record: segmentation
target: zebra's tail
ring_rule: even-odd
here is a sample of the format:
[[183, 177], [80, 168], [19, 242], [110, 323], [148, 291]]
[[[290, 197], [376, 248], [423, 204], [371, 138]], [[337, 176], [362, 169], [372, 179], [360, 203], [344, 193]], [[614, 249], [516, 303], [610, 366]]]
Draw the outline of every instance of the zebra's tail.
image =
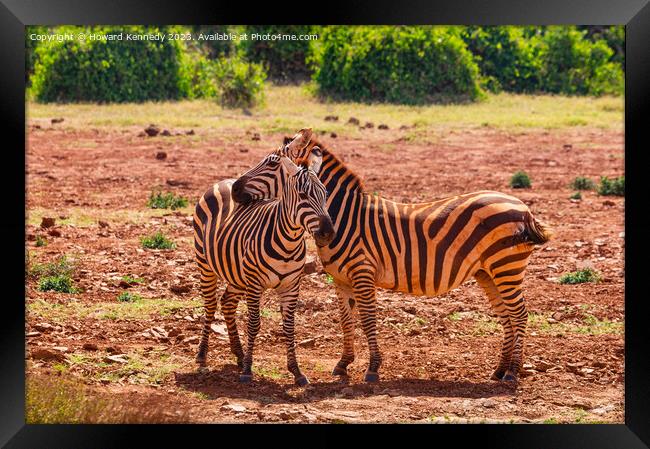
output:
[[526, 240], [535, 244], [543, 244], [549, 241], [553, 234], [552, 230], [547, 225], [540, 222], [533, 217], [532, 213], [527, 212], [524, 219], [524, 230], [523, 232]]

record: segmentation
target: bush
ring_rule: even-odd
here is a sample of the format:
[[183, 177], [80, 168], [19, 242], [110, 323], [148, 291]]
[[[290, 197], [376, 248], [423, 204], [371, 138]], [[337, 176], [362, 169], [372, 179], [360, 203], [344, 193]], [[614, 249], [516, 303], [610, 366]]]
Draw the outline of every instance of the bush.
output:
[[250, 39], [253, 33], [264, 35], [305, 35], [314, 33], [316, 27], [305, 25], [256, 25], [254, 26], [246, 26], [245, 31], [249, 34], [249, 39], [240, 43], [244, 56], [250, 61], [261, 63], [267, 71], [270, 78], [276, 81], [284, 82], [289, 81], [299, 81], [308, 79], [311, 72], [306, 62], [310, 49], [310, 40], [272, 40]]
[[600, 40], [593, 42], [585, 38], [585, 32], [571, 27], [561, 26], [559, 27], [550, 27], [542, 37], [542, 56], [543, 62], [541, 74], [542, 88], [545, 92], [586, 95], [623, 94], [623, 73], [619, 64], [611, 61], [614, 52], [605, 41]]
[[168, 209], [175, 210], [178, 208], [186, 207], [188, 205], [188, 201], [185, 197], [177, 196], [172, 192], [168, 192], [164, 194], [161, 192], [154, 192], [152, 191], [149, 199], [147, 203], [147, 206], [153, 209]]
[[144, 248], [153, 249], [174, 249], [177, 245], [163, 235], [159, 230], [158, 232], [150, 236], [142, 237], [141, 239], [141, 243]]
[[515, 188], [531, 188], [531, 181], [527, 173], [523, 171], [517, 171], [512, 175], [510, 182], [510, 187]]
[[234, 32], [233, 27], [225, 25], [192, 25], [190, 28], [193, 35], [193, 42], [197, 43], [207, 54], [210, 59], [216, 59], [224, 57], [229, 57], [235, 55], [236, 51], [235, 41], [229, 39], [227, 40], [199, 40], [199, 35], [202, 34], [204, 35], [227, 34]]
[[36, 239], [35, 243], [36, 247], [41, 247], [46, 246], [48, 242], [47, 241], [45, 238], [39, 235], [35, 237], [37, 238]]
[[486, 87], [493, 92], [504, 90], [514, 92], [532, 92], [540, 89], [540, 72], [541, 67], [539, 39], [535, 36], [525, 37], [523, 27], [505, 26], [469, 26], [464, 29], [461, 35], [478, 64]]
[[594, 182], [590, 179], [585, 177], [577, 177], [571, 182], [570, 187], [571, 188], [575, 190], [592, 190], [596, 187], [595, 186]]
[[570, 273], [568, 273], [560, 277], [558, 281], [561, 284], [575, 284], [591, 282], [599, 282], [601, 278], [598, 272], [590, 268], [580, 270]]
[[45, 276], [66, 276], [71, 277], [76, 269], [76, 264], [72, 262], [64, 255], [61, 255], [56, 261], [43, 264], [30, 264], [28, 276], [32, 278], [39, 278]]
[[568, 198], [575, 200], [582, 200], [582, 196], [580, 192], [579, 191], [574, 193]]
[[[182, 48], [179, 40], [151, 41], [107, 40], [74, 39], [57, 42], [41, 43], [36, 50], [38, 59], [32, 79], [32, 90], [36, 100], [44, 102], [76, 102], [80, 101], [101, 102], [140, 102], [150, 100], [178, 99], [186, 95], [181, 89], [179, 81], [179, 67]], [[88, 35], [92, 34], [116, 35], [123, 33], [143, 34], [150, 33], [165, 33], [170, 30], [166, 27], [121, 26], [123, 27], [60, 27], [55, 30], [60, 33], [71, 33], [78, 35], [81, 30]]]
[[610, 180], [607, 176], [602, 176], [598, 188], [598, 194], [605, 196], [625, 196], [625, 177], [623, 176], [616, 178]]
[[315, 68], [314, 79], [321, 95], [341, 99], [357, 101], [382, 101], [394, 103], [419, 104], [440, 101], [474, 100], [480, 97], [482, 92], [479, 85], [479, 69], [459, 34], [459, 29], [451, 27], [411, 26], [407, 27], [379, 26], [364, 26], [346, 27], [335, 26], [324, 28], [321, 33], [321, 40], [313, 45], [313, 56], [309, 59]]

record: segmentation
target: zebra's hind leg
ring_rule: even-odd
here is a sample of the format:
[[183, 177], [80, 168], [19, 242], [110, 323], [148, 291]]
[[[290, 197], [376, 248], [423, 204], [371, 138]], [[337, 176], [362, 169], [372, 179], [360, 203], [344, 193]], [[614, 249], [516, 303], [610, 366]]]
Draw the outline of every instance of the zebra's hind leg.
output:
[[499, 292], [491, 277], [484, 270], [480, 270], [474, 275], [477, 282], [483, 289], [488, 297], [491, 307], [493, 311], [499, 319], [503, 328], [504, 334], [499, 362], [491, 377], [492, 380], [502, 380], [510, 364], [511, 355], [513, 350], [514, 336], [513, 331], [508, 313], [502, 300]]
[[208, 349], [208, 344], [210, 332], [210, 326], [213, 321], [217, 306], [217, 299], [216, 295], [217, 283], [217, 278], [215, 274], [211, 272], [201, 269], [200, 284], [201, 292], [204, 302], [205, 315], [204, 318], [204, 325], [198, 350], [196, 361], [201, 368], [205, 368]]
[[342, 357], [333, 370], [332, 375], [347, 376], [347, 368], [349, 364], [353, 362], [355, 358], [354, 345], [354, 314], [356, 303], [352, 291], [348, 288], [337, 284], [336, 289], [339, 303], [340, 317], [341, 324], [344, 337]]
[[255, 339], [260, 329], [260, 305], [261, 289], [249, 289], [246, 293], [246, 299], [248, 311], [247, 322], [247, 345], [243, 360], [242, 370], [240, 376], [240, 382], [247, 383], [252, 381], [252, 366], [254, 346]]
[[363, 380], [367, 382], [379, 382], [379, 370], [382, 360], [381, 354], [379, 350], [377, 339], [376, 311], [377, 307], [376, 300], [376, 290], [374, 280], [374, 273], [369, 268], [355, 273], [353, 280], [354, 284], [353, 289], [362, 328], [368, 342], [370, 357], [369, 365]]
[[283, 322], [283, 332], [287, 348], [287, 369], [294, 375], [295, 383], [300, 386], [306, 386], [309, 382], [307, 377], [300, 371], [296, 356], [295, 330], [294, 325], [294, 318], [299, 292], [299, 282], [296, 282], [288, 288], [277, 291], [280, 298], [281, 306], [281, 311]]
[[229, 339], [231, 352], [235, 355], [238, 367], [241, 369], [243, 366], [244, 351], [243, 351], [238, 332], [236, 321], [236, 311], [240, 300], [244, 297], [245, 293], [237, 289], [231, 285], [229, 285], [221, 298], [221, 308], [227, 328]]
[[523, 344], [527, 325], [528, 315], [521, 285], [523, 281], [525, 266], [512, 270], [512, 269], [495, 275], [493, 279], [504, 305], [509, 318], [512, 330], [512, 350], [508, 366], [502, 378], [505, 381], [516, 381], [522, 364], [523, 354]]

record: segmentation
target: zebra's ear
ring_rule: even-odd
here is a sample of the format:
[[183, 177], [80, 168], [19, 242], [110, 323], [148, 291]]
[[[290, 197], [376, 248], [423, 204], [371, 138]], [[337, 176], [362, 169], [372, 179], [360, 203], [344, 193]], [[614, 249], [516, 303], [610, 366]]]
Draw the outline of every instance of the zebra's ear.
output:
[[286, 152], [286, 156], [294, 158], [300, 155], [300, 150], [304, 149], [309, 143], [311, 139], [312, 135], [312, 128], [304, 128], [299, 131], [285, 147]]
[[287, 157], [282, 157], [281, 160], [282, 165], [284, 166], [289, 176], [294, 176], [299, 171], [299, 167], [295, 164]]
[[322, 159], [323, 155], [322, 151], [319, 146], [314, 146], [311, 151], [307, 159], [307, 165], [310, 170], [317, 174], [319, 173], [322, 163]]

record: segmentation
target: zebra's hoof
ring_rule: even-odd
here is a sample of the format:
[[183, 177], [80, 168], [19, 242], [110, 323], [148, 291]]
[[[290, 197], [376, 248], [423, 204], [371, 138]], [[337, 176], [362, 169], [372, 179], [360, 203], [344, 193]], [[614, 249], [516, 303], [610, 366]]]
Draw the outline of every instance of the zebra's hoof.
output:
[[379, 382], [379, 374], [377, 373], [366, 372], [364, 379], [365, 382], [370, 383], [374, 383]]
[[347, 369], [339, 366], [337, 366], [333, 369], [332, 374], [332, 375], [337, 376], [348, 376]]
[[491, 376], [490, 380], [499, 381], [503, 380], [503, 379], [505, 372], [504, 370], [495, 370]]
[[240, 383], [251, 383], [252, 381], [252, 374], [241, 374], [239, 378]]
[[309, 384], [309, 382], [305, 375], [301, 375], [295, 379], [295, 383], [299, 386], [303, 387]]
[[512, 372], [508, 371], [507, 371], [502, 378], [502, 381], [507, 382], [517, 382], [517, 378]]

